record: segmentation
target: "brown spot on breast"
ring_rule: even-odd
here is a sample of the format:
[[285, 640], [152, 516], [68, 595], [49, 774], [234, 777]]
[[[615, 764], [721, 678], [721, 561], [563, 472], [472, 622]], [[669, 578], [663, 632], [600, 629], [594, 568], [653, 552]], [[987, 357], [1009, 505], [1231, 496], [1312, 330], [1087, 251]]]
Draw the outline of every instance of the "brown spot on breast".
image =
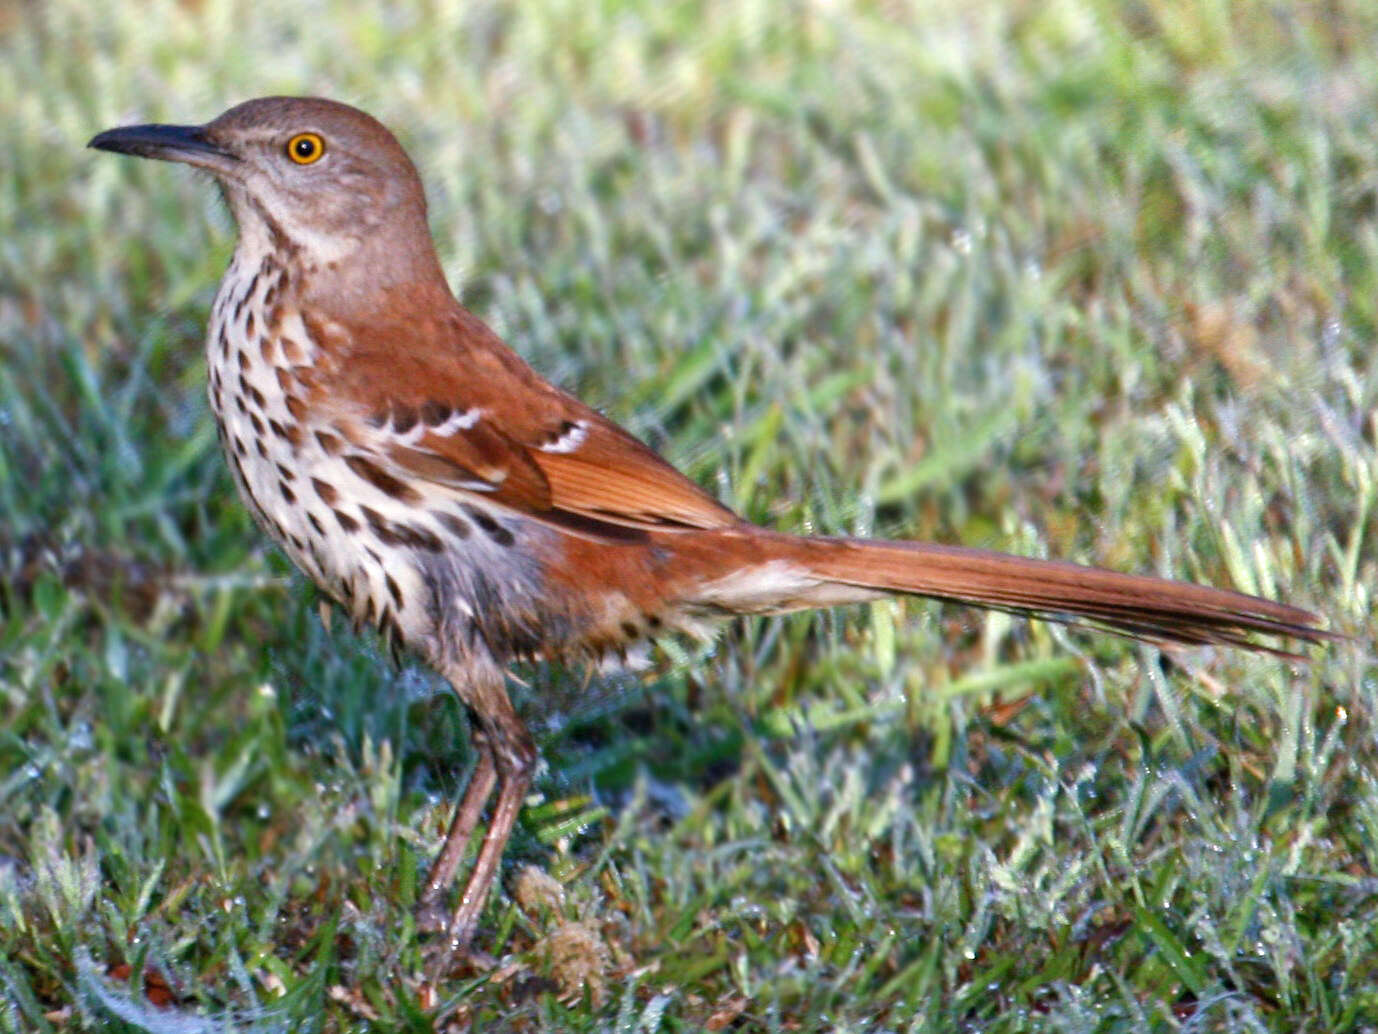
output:
[[425, 529], [414, 525], [392, 524], [371, 508], [362, 505], [359, 510], [369, 524], [370, 529], [380, 542], [388, 546], [404, 546], [438, 553], [444, 551], [444, 545], [436, 535]]
[[276, 464], [279, 475], [285, 480], [290, 482], [295, 480], [296, 476], [295, 472], [281, 463]]
[[343, 448], [344, 443], [339, 437], [324, 431], [316, 431], [315, 436], [320, 446], [328, 455], [335, 456], [339, 455]]
[[311, 480], [312, 485], [318, 497], [328, 505], [334, 506], [337, 503], [339, 495], [336, 489], [332, 485], [317, 478], [313, 477]]
[[283, 356], [288, 362], [294, 365], [304, 363], [306, 356], [306, 349], [290, 335], [284, 335], [279, 338]]
[[457, 538], [462, 539], [468, 538], [471, 532], [470, 525], [460, 517], [447, 512], [441, 511], [435, 515], [441, 524]]
[[269, 418], [268, 425], [274, 435], [286, 441], [295, 448], [300, 445], [301, 432], [297, 425], [286, 426], [274, 419]]
[[254, 339], [256, 324], [254, 310], [250, 309], [247, 314], [245, 324], [245, 336], [249, 339]]
[[403, 600], [400, 588], [398, 584], [390, 574], [385, 573], [385, 584], [396, 605], [399, 610], [403, 608]]
[[508, 547], [512, 546], [515, 540], [512, 533], [482, 509], [476, 507], [466, 506], [464, 511], [479, 527], [486, 534], [496, 543], [501, 546]]
[[261, 436], [265, 434], [266, 428], [263, 422], [257, 414], [251, 412], [248, 415], [256, 434]]
[[369, 440], [358, 424], [347, 422], [337, 422], [332, 425], [336, 433], [342, 436], [348, 443], [365, 450], [369, 449]]
[[352, 517], [340, 510], [336, 509], [332, 511], [337, 522], [346, 533], [355, 533], [359, 528], [359, 523]]
[[345, 462], [354, 473], [390, 497], [401, 501], [415, 504], [420, 502], [422, 498], [421, 494], [409, 485], [388, 473], [365, 457], [355, 454], [345, 457]]
[[241, 349], [236, 349], [238, 365], [241, 371], [246, 371], [250, 365], [249, 359], [246, 353]]
[[392, 527], [378, 512], [367, 506], [361, 506], [360, 511], [373, 533], [384, 545], [397, 546], [402, 544], [401, 540], [395, 533]]
[[338, 325], [308, 310], [301, 313], [303, 324], [311, 341], [317, 348], [332, 349], [342, 349], [349, 345], [349, 335]]
[[308, 521], [316, 532], [318, 536], [324, 537], [326, 532], [324, 527], [315, 514], [308, 511], [307, 514]]
[[279, 492], [283, 499], [290, 505], [295, 504], [296, 500], [295, 493], [289, 487], [285, 481], [280, 480], [278, 484]]
[[260, 281], [261, 270], [256, 270], [246, 286], [236, 299], [234, 313], [234, 318], [239, 320], [244, 308], [250, 299], [256, 292]]
[[424, 528], [414, 525], [395, 525], [393, 529], [406, 544], [435, 553], [439, 553], [444, 551], [443, 543], [435, 534]]
[[286, 407], [293, 418], [299, 421], [305, 420], [307, 412], [307, 406], [297, 396], [288, 394], [285, 398]]

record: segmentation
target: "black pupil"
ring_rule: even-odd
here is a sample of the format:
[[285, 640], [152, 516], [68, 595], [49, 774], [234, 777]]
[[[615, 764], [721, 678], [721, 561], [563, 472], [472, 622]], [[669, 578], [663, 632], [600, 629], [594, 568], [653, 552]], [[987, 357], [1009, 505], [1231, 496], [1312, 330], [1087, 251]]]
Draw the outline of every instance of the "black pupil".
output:
[[303, 158], [309, 158], [313, 156], [316, 150], [316, 144], [311, 138], [301, 138], [296, 141], [295, 146], [295, 151], [298, 157]]

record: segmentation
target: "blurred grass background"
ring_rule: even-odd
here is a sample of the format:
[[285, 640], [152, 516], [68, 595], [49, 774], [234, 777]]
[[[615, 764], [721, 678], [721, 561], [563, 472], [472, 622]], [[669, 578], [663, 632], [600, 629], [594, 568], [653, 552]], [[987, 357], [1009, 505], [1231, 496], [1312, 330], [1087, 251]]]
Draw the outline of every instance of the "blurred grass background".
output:
[[[1378, 1031], [1378, 667], [1375, 662], [1378, 231], [1378, 9], [1359, 0], [1289, 5], [1216, 1], [431, 3], [385, 9], [352, 0], [100, 4], [10, 1], [0, 18], [0, 908], [0, 1030], [1050, 1030]], [[1316, 608], [1357, 641], [1316, 651], [1309, 666], [1229, 652], [1166, 656], [1132, 644], [914, 602], [734, 625], [713, 650], [667, 642], [641, 674], [526, 669], [516, 690], [547, 758], [484, 923], [494, 972], [435, 972], [409, 912], [468, 762], [462, 716], [425, 670], [391, 668], [372, 640], [320, 624], [312, 591], [254, 529], [218, 456], [204, 393], [201, 329], [234, 233], [208, 182], [182, 169], [83, 151], [94, 131], [134, 121], [202, 122], [237, 101], [273, 92], [325, 94], [363, 106], [399, 132], [427, 180], [435, 238], [456, 291], [539, 369], [627, 424], [745, 515], [789, 529], [936, 538], [1227, 584]]]

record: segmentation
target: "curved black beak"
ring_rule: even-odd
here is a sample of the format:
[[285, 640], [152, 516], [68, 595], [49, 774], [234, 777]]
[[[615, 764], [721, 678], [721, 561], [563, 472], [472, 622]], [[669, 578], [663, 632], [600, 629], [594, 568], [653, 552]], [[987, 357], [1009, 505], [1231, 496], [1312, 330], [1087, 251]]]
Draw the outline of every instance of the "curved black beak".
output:
[[205, 134], [204, 127], [151, 124], [112, 129], [99, 133], [88, 142], [88, 147], [149, 158], [181, 162], [219, 172], [229, 172], [240, 159], [212, 142]]

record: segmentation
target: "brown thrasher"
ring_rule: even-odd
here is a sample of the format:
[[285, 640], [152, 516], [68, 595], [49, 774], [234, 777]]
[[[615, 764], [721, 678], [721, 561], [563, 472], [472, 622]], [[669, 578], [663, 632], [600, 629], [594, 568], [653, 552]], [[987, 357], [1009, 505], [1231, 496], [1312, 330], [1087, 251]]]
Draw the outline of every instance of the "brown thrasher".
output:
[[1230, 645], [1283, 652], [1251, 639], [1253, 632], [1314, 642], [1328, 637], [1315, 615], [1291, 606], [1215, 588], [954, 546], [787, 535], [753, 526], [722, 505], [616, 424], [544, 380], [451, 295], [429, 235], [422, 183], [406, 153], [385, 126], [350, 106], [322, 99], [272, 97], [245, 102], [203, 126], [144, 125], [109, 130], [89, 142], [95, 148], [191, 164], [215, 176], [238, 224], [238, 245], [214, 302], [207, 340], [210, 400], [238, 487], [259, 521], [298, 567], [360, 624], [375, 626], [392, 645], [412, 648], [447, 678], [472, 715], [477, 762], [418, 905], [432, 926], [491, 792], [498, 790], [490, 824], [448, 929], [456, 945], [470, 941], [532, 774], [537, 748], [504, 691], [504, 667], [517, 657], [595, 658], [635, 640], [675, 631], [703, 632], [714, 619], [737, 614], [768, 614], [910, 594], [1068, 621], [1080, 618], [1117, 633], [1162, 643]]

